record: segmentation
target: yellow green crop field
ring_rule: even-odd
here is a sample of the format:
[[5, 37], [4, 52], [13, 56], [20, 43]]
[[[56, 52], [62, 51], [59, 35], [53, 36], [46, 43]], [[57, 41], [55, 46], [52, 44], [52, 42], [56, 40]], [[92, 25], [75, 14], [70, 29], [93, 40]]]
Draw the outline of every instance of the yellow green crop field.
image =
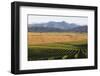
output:
[[29, 61], [38, 60], [48, 60], [63, 59], [75, 59], [82, 58], [86, 58], [88, 57], [87, 53], [88, 51], [87, 46], [88, 48], [87, 36], [88, 38], [87, 33], [83, 33], [69, 32], [43, 32], [45, 33], [41, 32], [28, 32], [28, 59]]

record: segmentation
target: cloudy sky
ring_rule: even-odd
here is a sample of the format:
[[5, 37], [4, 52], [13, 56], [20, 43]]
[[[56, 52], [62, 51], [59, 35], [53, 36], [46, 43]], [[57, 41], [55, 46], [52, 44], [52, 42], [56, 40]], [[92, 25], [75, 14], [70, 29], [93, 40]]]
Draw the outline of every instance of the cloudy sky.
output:
[[44, 15], [28, 15], [28, 24], [42, 23], [46, 23], [50, 21], [53, 21], [60, 22], [64, 21], [68, 23], [73, 23], [78, 24], [82, 26], [83, 25], [87, 25], [88, 23], [88, 17], [76, 16], [52, 16], [48, 15], [50, 16]]

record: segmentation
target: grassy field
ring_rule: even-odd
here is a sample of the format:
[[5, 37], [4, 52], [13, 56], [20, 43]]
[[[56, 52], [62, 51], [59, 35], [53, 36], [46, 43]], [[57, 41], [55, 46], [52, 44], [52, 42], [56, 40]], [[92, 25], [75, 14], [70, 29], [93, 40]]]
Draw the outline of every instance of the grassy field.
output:
[[50, 32], [46, 33], [37, 33], [29, 32], [28, 35], [28, 59], [29, 61], [38, 60], [47, 60], [62, 59], [75, 59], [82, 58], [86, 58], [88, 57], [87, 48], [88, 44], [87, 46], [87, 33], [79, 33], [65, 32], [59, 33], [55, 32], [51, 33]]

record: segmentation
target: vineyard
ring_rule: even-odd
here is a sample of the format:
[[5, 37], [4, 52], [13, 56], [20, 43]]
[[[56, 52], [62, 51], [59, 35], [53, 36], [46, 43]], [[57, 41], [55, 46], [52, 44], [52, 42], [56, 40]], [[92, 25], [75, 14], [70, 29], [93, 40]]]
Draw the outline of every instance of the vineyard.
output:
[[60, 59], [73, 59], [77, 58], [75, 59], [82, 58], [87, 58], [87, 55], [85, 53], [86, 50], [60, 50], [62, 51], [58, 50], [54, 50], [57, 52], [53, 52], [49, 50], [50, 51], [46, 50], [46, 52], [43, 52], [39, 54], [39, 52], [37, 55], [36, 51], [34, 54], [33, 52], [30, 48], [29, 53], [29, 60], [28, 58], [29, 61], [34, 60], [47, 60]]
[[[28, 59], [29, 61], [36, 60], [47, 60], [62, 59], [76, 59], [83, 58], [87, 58], [88, 54], [87, 56], [88, 52], [87, 54], [87, 45], [85, 44], [86, 45], [82, 45], [82, 47], [78, 45], [77, 46], [75, 45], [72, 46], [72, 45], [61, 46], [61, 45], [57, 47], [54, 47], [50, 45], [48, 46], [44, 45], [46, 46], [41, 45], [43, 46], [33, 46], [28, 48]], [[73, 48], [70, 48], [71, 47]]]

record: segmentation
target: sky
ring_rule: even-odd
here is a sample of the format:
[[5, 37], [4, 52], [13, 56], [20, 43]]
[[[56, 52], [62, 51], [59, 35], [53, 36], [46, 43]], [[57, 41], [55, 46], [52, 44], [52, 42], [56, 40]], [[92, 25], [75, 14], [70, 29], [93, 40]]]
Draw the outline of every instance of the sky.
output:
[[64, 21], [68, 23], [74, 23], [82, 26], [83, 25], [87, 25], [88, 23], [88, 17], [76, 16], [52, 16], [48, 15], [50, 16], [46, 15], [28, 15], [28, 24], [42, 23], [46, 23], [50, 21], [53, 21], [60, 22]]

